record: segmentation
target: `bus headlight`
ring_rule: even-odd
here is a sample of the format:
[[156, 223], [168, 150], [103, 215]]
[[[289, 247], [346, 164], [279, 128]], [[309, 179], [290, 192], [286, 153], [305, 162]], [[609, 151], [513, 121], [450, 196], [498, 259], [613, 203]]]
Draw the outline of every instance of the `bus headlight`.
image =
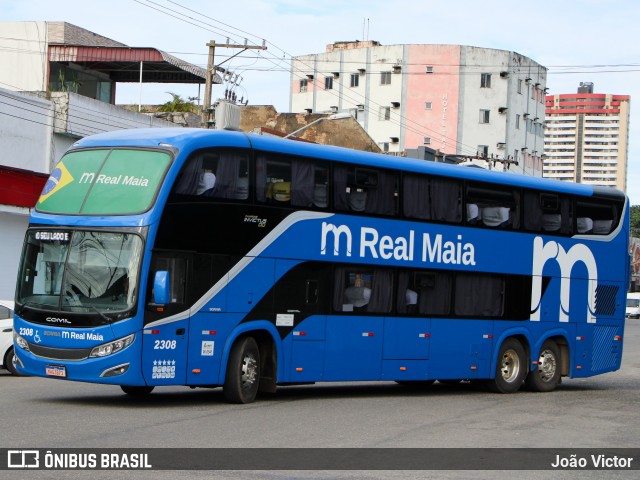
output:
[[28, 343], [23, 337], [19, 335], [14, 331], [14, 343], [19, 347], [24, 350], [29, 351], [29, 348]]
[[132, 334], [128, 336], [105, 344], [103, 344], [93, 348], [89, 356], [90, 358], [101, 357], [105, 357], [113, 354], [123, 350], [133, 343], [136, 334]]

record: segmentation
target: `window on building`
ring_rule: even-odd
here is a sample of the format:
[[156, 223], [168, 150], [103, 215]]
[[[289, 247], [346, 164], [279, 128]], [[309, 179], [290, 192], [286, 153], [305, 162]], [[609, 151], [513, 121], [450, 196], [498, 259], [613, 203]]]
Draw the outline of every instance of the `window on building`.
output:
[[352, 73], [350, 77], [350, 87], [358, 87], [359, 85], [359, 79], [360, 75], [357, 73]]
[[381, 106], [379, 112], [379, 120], [385, 121], [390, 120], [390, 115], [391, 107]]
[[301, 79], [299, 82], [299, 92], [302, 93], [307, 92], [308, 84], [308, 80], [306, 79]]
[[481, 76], [481, 83], [480, 87], [483, 88], [491, 88], [491, 74], [489, 73], [482, 73]]
[[424, 137], [423, 142], [426, 146], [427, 145], [431, 144], [431, 138], [429, 137]]
[[479, 122], [484, 124], [488, 124], [490, 121], [490, 110], [482, 109], [479, 111], [480, 115]]
[[387, 71], [388, 72], [381, 72], [381, 80], [380, 84], [383, 85], [390, 85], [391, 83], [391, 72]]
[[432, 102], [425, 102], [424, 107], [425, 105], [425, 110], [431, 110], [432, 108]]
[[487, 158], [488, 157], [489, 149], [488, 145], [478, 145], [478, 156], [483, 158]]
[[520, 129], [520, 114], [516, 114], [515, 119], [515, 127], [516, 129]]
[[325, 90], [328, 90], [333, 89], [333, 76], [326, 76], [325, 79]]
[[517, 92], [520, 94], [524, 93], [523, 92], [523, 81], [522, 79], [518, 79], [517, 88]]
[[434, 72], [434, 70], [433, 66], [426, 66], [426, 68], [425, 73], [430, 74]]
[[380, 147], [383, 152], [389, 152], [389, 144], [388, 142], [384, 142], [379, 144]]

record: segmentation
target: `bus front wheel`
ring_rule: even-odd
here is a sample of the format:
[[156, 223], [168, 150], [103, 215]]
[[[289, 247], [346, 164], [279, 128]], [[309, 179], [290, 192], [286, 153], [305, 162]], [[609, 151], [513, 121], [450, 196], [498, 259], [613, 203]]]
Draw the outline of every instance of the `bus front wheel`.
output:
[[121, 388], [124, 393], [131, 396], [136, 397], [141, 397], [145, 396], [149, 394], [153, 391], [154, 387], [152, 386], [128, 386], [122, 385]]
[[246, 337], [239, 340], [233, 345], [229, 359], [223, 391], [226, 400], [231, 403], [239, 403], [244, 404], [253, 402], [257, 395], [260, 379], [260, 355], [258, 346], [253, 337]]
[[527, 369], [526, 352], [520, 341], [514, 338], [509, 338], [504, 341], [499, 350], [496, 367], [495, 378], [489, 381], [489, 389], [497, 393], [515, 393], [519, 389], [527, 373]]
[[549, 392], [554, 390], [560, 382], [560, 378], [561, 374], [560, 369], [560, 351], [556, 343], [552, 340], [546, 340], [541, 347], [538, 359], [537, 368], [529, 373], [526, 378], [525, 382], [528, 388], [537, 392]]

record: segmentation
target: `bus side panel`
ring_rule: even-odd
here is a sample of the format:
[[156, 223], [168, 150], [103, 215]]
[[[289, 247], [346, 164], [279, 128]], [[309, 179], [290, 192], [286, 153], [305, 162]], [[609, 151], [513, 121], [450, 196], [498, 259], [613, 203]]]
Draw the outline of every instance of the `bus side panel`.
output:
[[143, 330], [143, 337], [142, 371], [147, 385], [157, 386], [166, 385], [184, 385], [186, 381], [188, 336], [189, 320], [185, 319]]
[[324, 380], [330, 381], [363, 380], [379, 380], [381, 376], [381, 366], [384, 317], [374, 317], [346, 315], [342, 316], [327, 316], [327, 322], [326, 351], [324, 372], [325, 376]]
[[219, 381], [220, 366], [223, 352], [224, 341], [233, 329], [243, 318], [245, 314], [230, 314], [204, 311], [195, 313], [190, 321], [191, 329], [189, 337], [187, 380], [187, 385], [217, 385]]
[[384, 325], [383, 360], [390, 360], [399, 359], [426, 360], [429, 358], [430, 336], [430, 319], [426, 318], [412, 318], [386, 317]]
[[304, 320], [294, 328], [289, 336], [291, 340], [290, 382], [323, 381], [325, 353], [326, 315], [314, 315]]
[[253, 309], [256, 305], [274, 285], [275, 260], [270, 258], [245, 257], [240, 262], [248, 262], [239, 274], [231, 279], [226, 289], [227, 301], [227, 307], [229, 312], [238, 312], [247, 313]]
[[430, 355], [431, 365], [431, 377], [438, 379], [455, 379], [490, 378], [491, 355], [493, 346], [494, 320], [466, 320], [444, 319], [432, 319]]

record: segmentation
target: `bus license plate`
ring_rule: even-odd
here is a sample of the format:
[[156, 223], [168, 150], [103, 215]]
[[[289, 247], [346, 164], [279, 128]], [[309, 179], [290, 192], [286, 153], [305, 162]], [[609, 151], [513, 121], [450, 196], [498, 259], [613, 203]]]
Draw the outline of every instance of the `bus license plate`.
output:
[[57, 365], [47, 365], [46, 368], [46, 375], [50, 376], [59, 377], [66, 377], [66, 370], [65, 366]]

